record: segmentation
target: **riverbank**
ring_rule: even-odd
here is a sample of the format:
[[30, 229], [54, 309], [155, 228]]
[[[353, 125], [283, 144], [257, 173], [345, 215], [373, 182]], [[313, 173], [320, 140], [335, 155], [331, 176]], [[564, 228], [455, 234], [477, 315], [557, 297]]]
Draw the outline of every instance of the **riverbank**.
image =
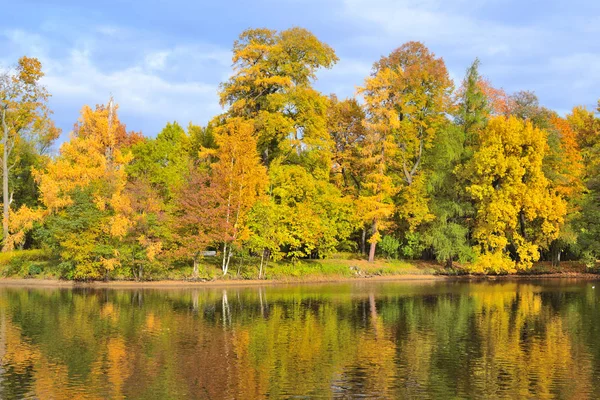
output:
[[586, 273], [564, 272], [566, 273], [534, 274], [490, 275], [452, 275], [412, 274], [360, 277], [342, 278], [336, 277], [306, 280], [292, 279], [285, 280], [231, 279], [225, 279], [205, 281], [175, 280], [137, 281], [114, 280], [110, 281], [89, 281], [85, 282], [54, 279], [18, 278], [0, 278], [0, 287], [19, 286], [17, 287], [99, 288], [130, 289], [137, 288], [194, 288], [272, 286], [307, 284], [334, 283], [371, 282], [450, 281], [471, 281], [475, 282], [488, 281], [521, 281], [562, 279], [585, 280], [600, 280], [600, 274]]
[[177, 266], [163, 265], [152, 271], [146, 271], [144, 280], [134, 281], [128, 268], [120, 268], [111, 272], [108, 281], [92, 281], [84, 282], [71, 280], [61, 272], [59, 260], [52, 260], [39, 251], [32, 250], [0, 255], [0, 285], [71, 287], [147, 287], [246, 286], [307, 283], [366, 281], [451, 280], [481, 280], [557, 278], [600, 279], [597, 268], [590, 270], [581, 262], [563, 262], [557, 267], [548, 262], [537, 262], [531, 270], [510, 275], [471, 275], [460, 264], [448, 269], [443, 265], [433, 261], [380, 259], [370, 262], [350, 253], [340, 253], [331, 258], [318, 260], [281, 261], [269, 263], [263, 271], [263, 279], [259, 279], [259, 259], [247, 257], [232, 260], [232, 267], [227, 275], [223, 276], [220, 267], [219, 259], [204, 259], [205, 263], [201, 266], [197, 279], [193, 279], [193, 270], [188, 266]]

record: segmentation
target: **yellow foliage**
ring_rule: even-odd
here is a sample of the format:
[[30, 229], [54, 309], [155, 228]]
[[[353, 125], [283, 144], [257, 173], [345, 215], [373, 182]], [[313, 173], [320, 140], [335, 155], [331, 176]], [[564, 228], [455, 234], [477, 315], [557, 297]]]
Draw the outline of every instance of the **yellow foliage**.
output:
[[127, 179], [124, 166], [131, 161], [131, 154], [122, 152], [119, 141], [124, 139], [120, 135], [124, 128], [119, 122], [115, 107], [99, 107], [94, 110], [85, 105], [81, 112], [81, 116], [69, 141], [61, 146], [59, 157], [48, 164], [46, 172], [34, 171], [35, 175], [40, 187], [41, 199], [50, 214], [62, 214], [65, 208], [73, 204], [72, 197], [76, 191], [84, 191], [90, 193], [93, 204], [101, 217], [98, 226], [89, 227], [86, 231], [72, 232], [59, 239], [62, 247], [62, 258], [76, 263], [79, 277], [100, 277], [102, 270], [107, 271], [113, 270], [120, 263], [118, 253], [111, 257], [98, 257], [93, 246], [104, 244], [114, 248], [118, 244], [111, 241], [124, 238], [132, 223], [132, 209], [130, 200], [125, 192]]
[[44, 218], [45, 212], [41, 209], [33, 209], [23, 204], [16, 212], [12, 212], [9, 221], [9, 230], [10, 234], [5, 244], [5, 249], [10, 251], [24, 242], [26, 233], [33, 228], [34, 223], [39, 222]]
[[[548, 179], [543, 175], [542, 164], [547, 148], [545, 132], [532, 126], [531, 122], [525, 122], [514, 117], [493, 117], [479, 139], [479, 146], [472, 159], [460, 172], [469, 178], [471, 184], [467, 187], [467, 191], [476, 204], [477, 212], [473, 233], [473, 237], [479, 245], [482, 255], [494, 254], [494, 260], [500, 259], [500, 254], [505, 254], [509, 245], [513, 246], [519, 257], [518, 269], [526, 269], [539, 259], [539, 248], [548, 246], [550, 242], [558, 237], [566, 212], [566, 202], [557, 194], [551, 190]], [[490, 261], [483, 257], [479, 263]], [[508, 266], [500, 263], [501, 267], [508, 270]], [[496, 269], [495, 265], [489, 265], [490, 270]]]
[[473, 273], [480, 274], [488, 273], [490, 272], [498, 274], [507, 273], [513, 273], [517, 271], [515, 262], [510, 259], [510, 257], [502, 252], [487, 252], [479, 255], [474, 263], [468, 265], [468, 270]]

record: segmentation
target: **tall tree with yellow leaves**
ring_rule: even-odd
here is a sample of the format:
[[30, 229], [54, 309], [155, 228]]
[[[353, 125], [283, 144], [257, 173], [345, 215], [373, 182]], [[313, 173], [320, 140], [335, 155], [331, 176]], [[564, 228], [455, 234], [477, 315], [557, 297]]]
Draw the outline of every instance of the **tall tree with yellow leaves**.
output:
[[307, 162], [319, 164], [323, 168], [329, 168], [329, 151], [330, 144], [326, 124], [327, 98], [312, 88], [312, 83], [316, 78], [315, 72], [320, 68], [330, 68], [338, 60], [332, 48], [317, 39], [311, 32], [301, 28], [292, 28], [279, 32], [267, 29], [250, 29], [243, 32], [234, 44], [233, 53], [234, 75], [221, 86], [220, 101], [223, 106], [229, 106], [226, 116], [243, 118], [254, 123], [254, 133], [263, 162], [267, 165], [277, 157], [288, 158], [299, 157], [302, 153]]
[[[396, 212], [406, 224], [409, 231], [414, 231], [418, 225], [433, 218], [429, 210], [424, 177], [422, 173], [422, 162], [425, 152], [430, 148], [438, 131], [448, 124], [446, 115], [451, 105], [451, 93], [453, 85], [442, 59], [437, 58], [420, 42], [408, 42], [374, 64], [373, 72], [359, 91], [364, 97], [367, 114], [367, 124], [380, 148], [377, 155], [371, 151], [371, 156], [382, 160], [377, 162], [378, 173], [373, 172], [373, 178], [377, 177], [375, 186], [379, 191], [390, 184], [384, 184], [383, 176], [392, 174], [396, 185], [400, 188], [396, 201]], [[378, 240], [378, 229], [373, 229], [372, 243]], [[371, 252], [375, 252], [372, 244]]]
[[[540, 248], [547, 248], [551, 241], [558, 237], [566, 212], [566, 202], [550, 187], [550, 183], [543, 171], [543, 162], [547, 147], [547, 132], [534, 127], [531, 122], [527, 122], [514, 117], [492, 117], [479, 139], [479, 145], [472, 159], [464, 167], [470, 182], [467, 191], [475, 202], [477, 212], [473, 234], [473, 239], [477, 242], [481, 256], [476, 264], [476, 268], [492, 270], [496, 272], [512, 272], [516, 269], [528, 269], [539, 257]], [[512, 251], [516, 262], [511, 261], [509, 256]]]
[[[23, 142], [31, 141], [40, 148], [45, 149], [57, 138], [60, 132], [54, 125], [50, 118], [51, 111], [48, 107], [49, 94], [45, 87], [41, 85], [40, 80], [43, 76], [41, 62], [35, 58], [21, 57], [15, 70], [0, 74], [0, 116], [2, 127], [2, 153], [1, 158], [3, 183], [2, 181], [3, 203], [3, 242], [2, 251], [11, 250], [15, 240], [10, 238], [10, 208], [13, 201], [14, 189], [11, 180], [11, 174], [14, 167], [18, 164], [20, 155], [13, 152], [23, 146]], [[24, 210], [24, 215], [33, 210]]]
[[[345, 196], [349, 196], [356, 204], [365, 191], [365, 184], [368, 172], [365, 155], [365, 149], [367, 137], [367, 132], [365, 124], [365, 112], [356, 99], [339, 100], [335, 95], [331, 95], [328, 113], [328, 127], [333, 144], [333, 150], [331, 180], [342, 192]], [[366, 251], [367, 227], [371, 222], [363, 223], [360, 241], [360, 250], [363, 255]], [[357, 213], [365, 209], [357, 207]]]
[[111, 101], [107, 107], [100, 106], [93, 110], [87, 106], [83, 107], [80, 118], [73, 131], [70, 140], [61, 146], [59, 157], [49, 164], [47, 170], [37, 174], [42, 200], [49, 215], [46, 225], [49, 242], [54, 242], [63, 260], [71, 263], [73, 277], [83, 279], [107, 277], [107, 274], [120, 264], [119, 251], [120, 240], [126, 236], [131, 223], [131, 203], [125, 191], [127, 181], [124, 167], [131, 161], [131, 153], [121, 151], [122, 146], [134, 135], [121, 136], [116, 134], [123, 128], [116, 113], [117, 108]]
[[222, 233], [223, 252], [222, 267], [223, 275], [227, 274], [231, 258], [235, 247], [248, 238], [250, 233], [246, 223], [248, 213], [260, 196], [264, 194], [267, 180], [266, 169], [260, 162], [260, 158], [256, 150], [256, 142], [253, 124], [240, 118], [232, 118], [216, 129], [216, 137], [218, 161], [212, 165], [212, 182], [219, 190], [224, 203], [225, 227]]
[[584, 190], [581, 196], [580, 206], [581, 210], [575, 221], [578, 246], [582, 257], [588, 266], [596, 265], [596, 261], [600, 256], [600, 200], [600, 154], [600, 100], [595, 111], [581, 106], [575, 107], [567, 117], [568, 124], [575, 134], [576, 141], [581, 153], [581, 159], [583, 166], [583, 176]]

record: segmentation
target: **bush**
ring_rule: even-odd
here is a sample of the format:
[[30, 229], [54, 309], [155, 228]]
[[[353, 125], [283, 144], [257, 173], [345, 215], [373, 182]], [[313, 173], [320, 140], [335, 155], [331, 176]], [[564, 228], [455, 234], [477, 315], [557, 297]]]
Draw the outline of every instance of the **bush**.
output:
[[381, 250], [387, 258], [397, 258], [398, 254], [398, 250], [400, 247], [400, 241], [395, 238], [386, 234], [380, 242], [380, 248]]

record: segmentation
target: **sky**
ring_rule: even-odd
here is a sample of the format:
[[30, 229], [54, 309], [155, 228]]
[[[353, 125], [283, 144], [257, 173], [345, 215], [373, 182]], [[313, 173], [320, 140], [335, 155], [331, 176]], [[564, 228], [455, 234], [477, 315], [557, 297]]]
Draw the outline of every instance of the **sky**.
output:
[[50, 103], [56, 123], [63, 131], [60, 141], [66, 141], [83, 105], [106, 104], [111, 94], [119, 105], [120, 119], [131, 129], [153, 137], [170, 121], [203, 125], [222, 110], [218, 103], [219, 84], [232, 75], [231, 48], [238, 35], [247, 28], [265, 27], [280, 30], [295, 26], [306, 28], [335, 49], [340, 60], [332, 69], [320, 71], [315, 86], [325, 94], [335, 93], [340, 97], [352, 97], [371, 70], [373, 63], [407, 41], [421, 41], [445, 61], [452, 79], [459, 85], [466, 69], [477, 56], [481, 62], [481, 71], [494, 85], [507, 91], [530, 90], [537, 94], [541, 104], [564, 114], [575, 105], [594, 106], [600, 96], [600, 1], [594, 0], [352, 0], [266, 0], [246, 1], [168, 0], [108, 0], [102, 1], [4, 0], [0, 29], [0, 68], [12, 67], [21, 55], [40, 58], [46, 74], [43, 81], [52, 95]]

